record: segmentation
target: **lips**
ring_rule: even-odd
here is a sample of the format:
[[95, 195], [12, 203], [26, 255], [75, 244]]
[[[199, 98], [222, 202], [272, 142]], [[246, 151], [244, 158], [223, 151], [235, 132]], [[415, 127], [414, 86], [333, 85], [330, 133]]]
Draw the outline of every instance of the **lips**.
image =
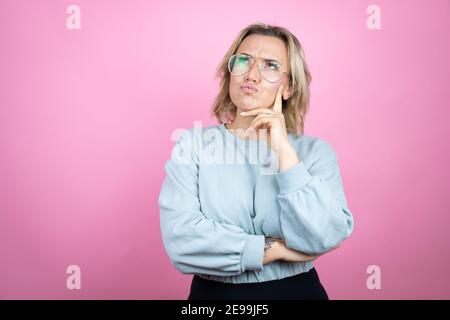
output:
[[249, 85], [243, 85], [240, 87], [243, 92], [250, 93], [256, 92], [258, 91], [255, 86]]

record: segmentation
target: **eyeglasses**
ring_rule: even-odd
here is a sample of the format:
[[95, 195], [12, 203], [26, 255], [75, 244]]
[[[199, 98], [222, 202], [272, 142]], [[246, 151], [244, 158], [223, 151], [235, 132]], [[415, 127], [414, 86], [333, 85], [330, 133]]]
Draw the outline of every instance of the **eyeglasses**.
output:
[[285, 74], [289, 76], [288, 72], [281, 71], [282, 65], [278, 61], [271, 59], [256, 58], [252, 56], [245, 54], [235, 54], [230, 57], [228, 64], [228, 68], [229, 72], [233, 75], [238, 76], [242, 75], [248, 72], [252, 67], [256, 59], [258, 59], [258, 68], [262, 76], [269, 82], [273, 83], [279, 81]]

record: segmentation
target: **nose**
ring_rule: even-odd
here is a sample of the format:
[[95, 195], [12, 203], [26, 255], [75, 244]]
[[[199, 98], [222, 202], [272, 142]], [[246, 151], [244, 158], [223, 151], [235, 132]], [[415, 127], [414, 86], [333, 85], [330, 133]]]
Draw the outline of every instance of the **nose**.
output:
[[258, 61], [254, 61], [254, 62], [250, 69], [246, 74], [245, 77], [245, 81], [247, 82], [251, 81], [256, 82], [256, 83], [260, 81], [260, 77], [261, 77], [260, 71], [258, 67]]

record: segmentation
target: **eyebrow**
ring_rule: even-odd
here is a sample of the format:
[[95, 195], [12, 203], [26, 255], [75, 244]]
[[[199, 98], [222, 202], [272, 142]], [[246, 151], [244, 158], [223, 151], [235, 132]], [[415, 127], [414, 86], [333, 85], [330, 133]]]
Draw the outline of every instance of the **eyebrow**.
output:
[[[281, 65], [282, 65], [281, 62], [278, 61], [278, 60], [270, 58], [266, 58], [262, 57], [261, 58], [267, 61], [273, 61], [279, 63]], [[254, 56], [250, 54], [245, 52], [241, 52], [238, 54], [244, 54], [250, 56]]]

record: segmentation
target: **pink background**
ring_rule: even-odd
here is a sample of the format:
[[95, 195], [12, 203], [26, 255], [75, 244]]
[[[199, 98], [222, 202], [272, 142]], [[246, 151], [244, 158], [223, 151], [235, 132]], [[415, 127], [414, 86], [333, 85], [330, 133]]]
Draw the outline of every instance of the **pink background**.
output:
[[[174, 129], [194, 127], [194, 120], [202, 121], [204, 126], [215, 124], [208, 114], [219, 84], [214, 79], [214, 70], [238, 32], [250, 23], [260, 21], [283, 26], [295, 33], [304, 47], [313, 78], [311, 108], [306, 121], [306, 133], [330, 141], [337, 152], [350, 209], [354, 214], [356, 226], [353, 234], [341, 248], [319, 259], [315, 265], [331, 299], [450, 298], [450, 210], [449, 137], [450, 13], [448, 0], [346, 1], [181, 1], [50, 1], [0, 0], [0, 298], [113, 299], [186, 299], [192, 275], [182, 275], [171, 265], [162, 245], [159, 228], [158, 194], [164, 175], [164, 166], [173, 145], [170, 136]], [[72, 264], [81, 266], [81, 290], [67, 290], [65, 269]], [[81, 7], [81, 30], [68, 30], [66, 8], [73, 3]], [[366, 9], [371, 3], [381, 7], [381, 30], [368, 30]], [[366, 268], [377, 264], [381, 269], [381, 290], [368, 290]]]

